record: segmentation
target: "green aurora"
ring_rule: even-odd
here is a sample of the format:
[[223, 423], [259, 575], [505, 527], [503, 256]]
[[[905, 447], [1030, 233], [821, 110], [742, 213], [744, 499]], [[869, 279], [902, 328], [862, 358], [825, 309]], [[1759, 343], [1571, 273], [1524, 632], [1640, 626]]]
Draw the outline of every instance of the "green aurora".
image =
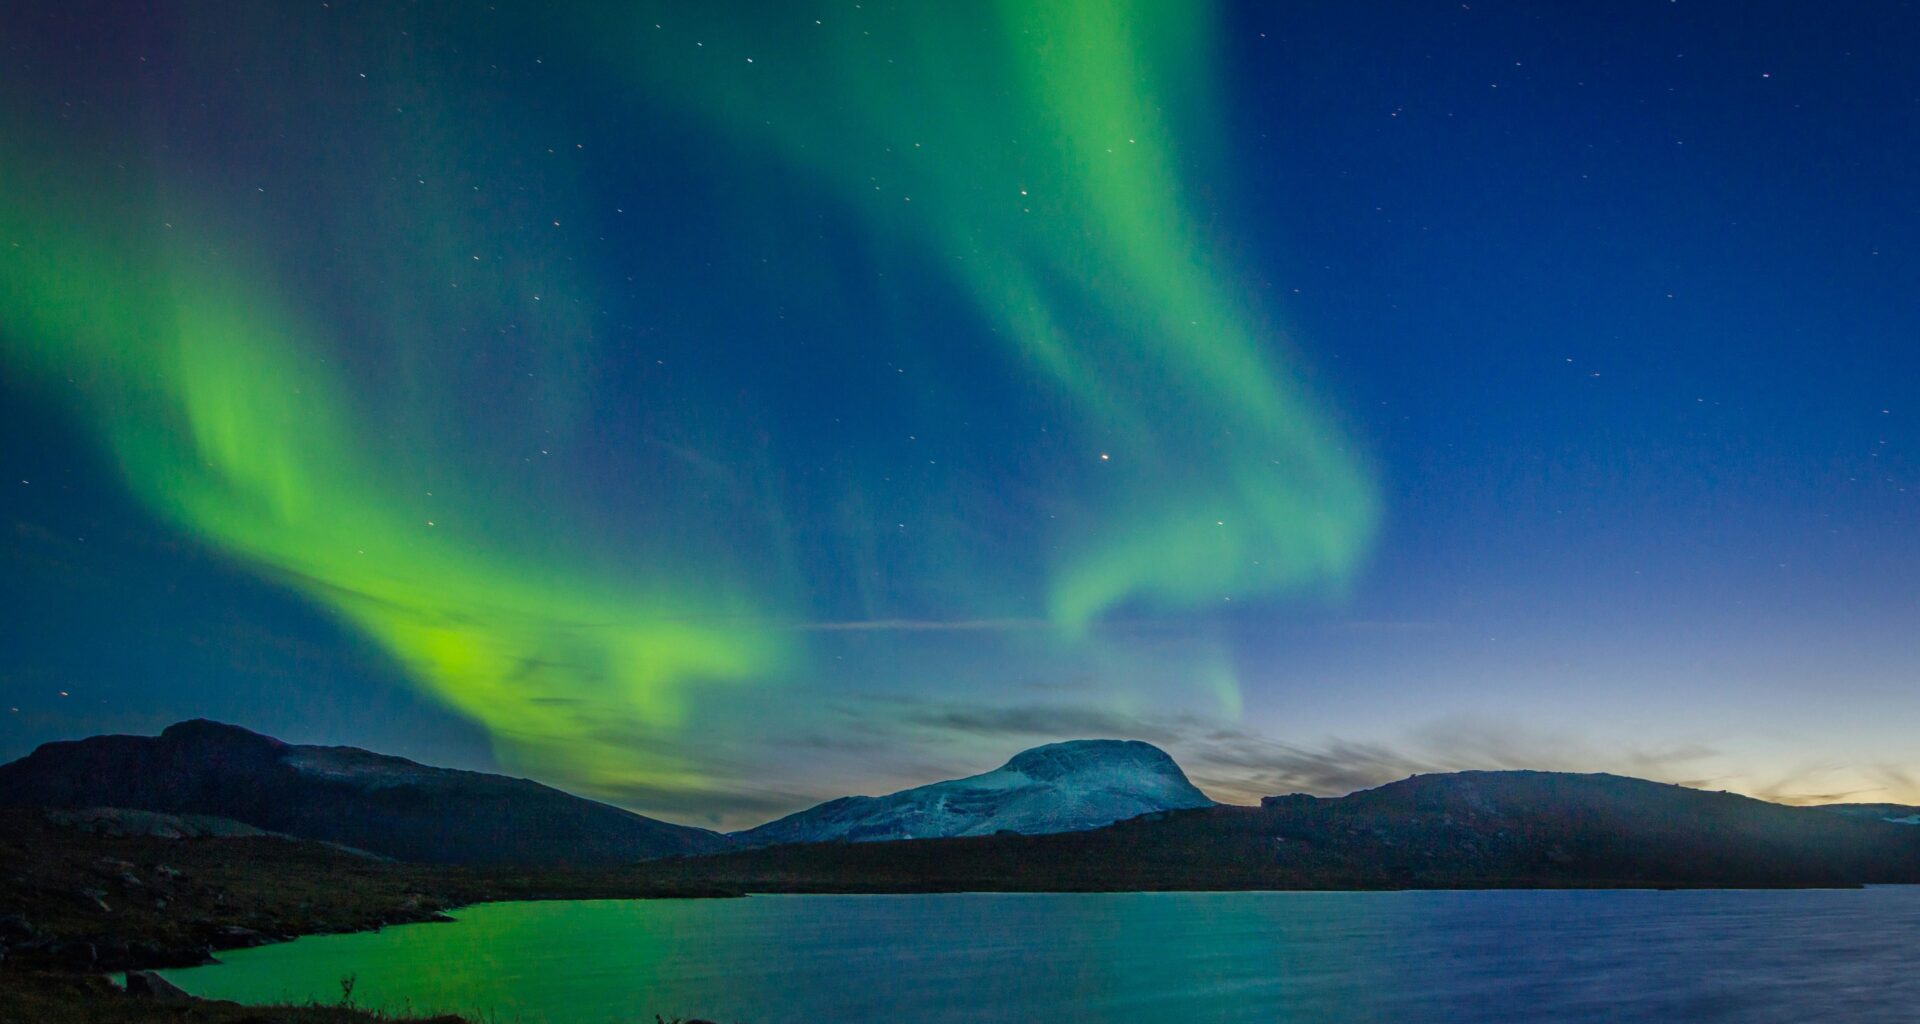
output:
[[[600, 578], [584, 567], [528, 558], [487, 537], [435, 520], [433, 508], [391, 475], [339, 382], [330, 378], [311, 329], [270, 301], [275, 289], [210, 256], [208, 245], [118, 237], [76, 239], [71, 218], [29, 220], [15, 203], [1, 224], [16, 257], [0, 285], [11, 358], [51, 380], [70, 379], [135, 496], [169, 521], [297, 589], [367, 633], [452, 707], [485, 726], [522, 765], [552, 771], [596, 791], [643, 779], [649, 786], [696, 787], [700, 777], [684, 766], [580, 735], [581, 708], [608, 725], [660, 730], [679, 720], [688, 683], [749, 679], [772, 668], [781, 656], [779, 634], [710, 623], [758, 616], [731, 596], [701, 594], [682, 577], [638, 587]], [[10, 196], [45, 194], [8, 180]]]
[[1051, 539], [1050, 615], [1075, 630], [1129, 599], [1179, 609], [1345, 577], [1365, 551], [1376, 516], [1370, 482], [1325, 416], [1273, 356], [1277, 338], [1246, 310], [1189, 209], [1184, 178], [1223, 166], [1209, 132], [1208, 68], [1216, 56], [1209, 7], [1187, 3], [1001, 2], [985, 7], [900, 4], [847, 9], [831, 25], [807, 15], [733, 20], [720, 10], [694, 26], [639, 16], [603, 34], [610, 41], [641, 40], [631, 65], [737, 138], [816, 174], [880, 232], [907, 232], [951, 273], [1026, 364], [1061, 388], [1090, 436], [1107, 439], [1074, 514]]
[[[414, 681], [489, 732], [503, 761], [589, 793], [698, 792], [714, 784], [709, 766], [673, 745], [699, 703], [728, 700], [739, 685], [801, 685], [817, 674], [803, 627], [830, 617], [790, 546], [780, 483], [746, 444], [722, 445], [726, 472], [760, 477], [724, 504], [745, 531], [695, 520], [683, 499], [613, 529], [623, 510], [542, 498], [448, 424], [486, 415], [461, 381], [431, 371], [459, 347], [438, 300], [421, 299], [466, 252], [520, 246], [524, 265], [471, 283], [475, 322], [542, 315], [544, 327], [511, 340], [533, 364], [572, 367], [530, 417], [592, 431], [593, 359], [606, 357], [585, 310], [602, 284], [562, 237], [530, 248], [515, 240], [491, 197], [410, 207], [403, 222], [434, 227], [400, 239], [386, 210], [360, 230], [397, 253], [339, 282], [251, 251], [263, 229], [202, 199], [163, 161], [106, 171], [105, 160], [17, 144], [0, 151], [0, 340], [7, 367], [78, 410], [138, 501], [178, 529], [297, 591], [379, 645]], [[994, 343], [1063, 411], [1083, 458], [1044, 481], [1050, 512], [1032, 543], [1036, 564], [1015, 566], [937, 535], [924, 541], [970, 619], [1043, 617], [1045, 649], [1099, 656], [1102, 622], [1123, 615], [1175, 616], [1301, 590], [1338, 591], [1363, 558], [1378, 515], [1369, 474], [1241, 291], [1193, 196], [1225, 191], [1208, 70], [1218, 50], [1201, 6], [1084, 2], [964, 8], [870, 4], [820, 20], [791, 11], [754, 20], [709, 10], [695, 26], [646, 16], [594, 18], [567, 33], [643, 115], [665, 109], [735, 150], [742, 164], [795, 170], [883, 245], [903, 247], [967, 298]], [[424, 138], [382, 134], [379, 145], [419, 155], [458, 145], [486, 119], [447, 102]], [[321, 295], [344, 289], [386, 294], [343, 323]], [[858, 564], [864, 526], [831, 537], [824, 560]], [[355, 222], [357, 196], [344, 190], [321, 204], [318, 217]], [[1238, 707], [1225, 658], [1214, 685], [1220, 710]], [[956, 482], [936, 480], [918, 500], [934, 506]], [[425, 365], [428, 371], [385, 378], [376, 369]], [[881, 598], [862, 614], [894, 615]]]

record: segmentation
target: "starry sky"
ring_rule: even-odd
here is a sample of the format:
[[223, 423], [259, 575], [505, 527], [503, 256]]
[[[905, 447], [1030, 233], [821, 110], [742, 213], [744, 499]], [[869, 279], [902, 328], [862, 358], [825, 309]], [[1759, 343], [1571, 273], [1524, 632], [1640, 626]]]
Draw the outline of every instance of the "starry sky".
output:
[[0, 15], [0, 758], [49, 740], [213, 716], [298, 742], [348, 743], [451, 766], [510, 771], [681, 822], [742, 827], [822, 799], [983, 770], [1040, 741], [1114, 735], [1159, 742], [1217, 799], [1347, 791], [1420, 771], [1512, 767], [1613, 771], [1788, 800], [1920, 801], [1920, 587], [1920, 355], [1919, 10], [1908, 4], [1637, 2], [1614, 5], [1061, 3], [121, 3], [25, 1]]

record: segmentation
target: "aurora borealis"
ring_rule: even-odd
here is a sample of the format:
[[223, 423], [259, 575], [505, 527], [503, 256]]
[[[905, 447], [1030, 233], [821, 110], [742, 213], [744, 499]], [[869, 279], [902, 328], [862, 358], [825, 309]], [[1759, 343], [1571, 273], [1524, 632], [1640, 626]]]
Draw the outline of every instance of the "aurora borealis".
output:
[[1189, 5], [1086, 3], [1002, 3], [977, 9], [914, 5], [879, 9], [828, 28], [822, 19], [737, 19], [718, 9], [707, 24], [676, 26], [668, 43], [664, 24], [635, 17], [606, 32], [616, 52], [630, 39], [646, 41], [636, 63], [741, 139], [822, 178], [836, 197], [882, 232], [899, 234], [943, 260], [1021, 369], [1039, 375], [1086, 438], [1083, 465], [1046, 526], [1047, 609], [1058, 624], [1075, 630], [1132, 598], [1181, 609], [1345, 576], [1364, 551], [1374, 514], [1366, 473], [1275, 353], [1279, 334], [1253, 316], [1193, 221], [1184, 174], [1216, 173], [1205, 75], [1216, 46], [1209, 9]]
[[[1614, 770], [1788, 796], [1920, 799], [1897, 731], [1912, 659], [1911, 349], [1899, 152], [1913, 111], [1869, 101], [1911, 79], [1889, 41], [1862, 49], [1853, 23], [1812, 30], [1783, 13], [1715, 43], [1692, 11], [1634, 14], [1636, 39], [1504, 8], [1416, 13], [1380, 34], [1330, 5], [1270, 12], [1229, 4], [982, 4], [457, 5], [32, 5], [0, 16], [0, 351], [9, 442], [7, 605], [27, 633], [1, 668], [6, 754], [52, 736], [214, 714], [287, 736], [511, 771], [678, 819], [743, 825], [812, 800], [986, 764], [1039, 740], [1120, 731], [1165, 743], [1219, 796], [1338, 785], [1407, 769], [1516, 765]], [[1848, 188], [1806, 189], [1832, 167], [1791, 163], [1761, 132], [1821, 134], [1832, 125]], [[1844, 50], [1855, 77], [1818, 76]]]

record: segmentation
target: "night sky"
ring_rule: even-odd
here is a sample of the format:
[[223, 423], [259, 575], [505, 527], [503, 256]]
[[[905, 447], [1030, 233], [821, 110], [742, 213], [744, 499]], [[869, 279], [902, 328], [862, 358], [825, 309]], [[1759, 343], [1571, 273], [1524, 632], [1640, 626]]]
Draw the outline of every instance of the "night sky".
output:
[[212, 716], [298, 742], [350, 743], [444, 765], [509, 771], [679, 821], [741, 827], [824, 798], [984, 770], [1037, 742], [1102, 735], [1159, 742], [1217, 799], [1346, 791], [1420, 771], [1509, 767], [1605, 770], [1789, 800], [1920, 800], [1920, 433], [1920, 10], [1907, 3], [1121, 3], [105, 3], [24, 0], [0, 10], [0, 756], [46, 741]]

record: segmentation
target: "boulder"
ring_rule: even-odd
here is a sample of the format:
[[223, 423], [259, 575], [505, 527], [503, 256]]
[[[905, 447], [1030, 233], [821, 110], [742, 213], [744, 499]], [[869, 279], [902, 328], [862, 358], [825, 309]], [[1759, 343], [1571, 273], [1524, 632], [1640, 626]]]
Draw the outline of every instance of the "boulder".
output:
[[245, 948], [263, 945], [276, 941], [273, 937], [255, 929], [236, 925], [221, 925], [214, 932], [222, 948]]
[[191, 1001], [194, 997], [154, 971], [128, 971], [125, 988], [128, 995], [157, 1002], [178, 1003]]
[[0, 942], [22, 943], [40, 937], [40, 932], [24, 915], [16, 912], [0, 913]]

